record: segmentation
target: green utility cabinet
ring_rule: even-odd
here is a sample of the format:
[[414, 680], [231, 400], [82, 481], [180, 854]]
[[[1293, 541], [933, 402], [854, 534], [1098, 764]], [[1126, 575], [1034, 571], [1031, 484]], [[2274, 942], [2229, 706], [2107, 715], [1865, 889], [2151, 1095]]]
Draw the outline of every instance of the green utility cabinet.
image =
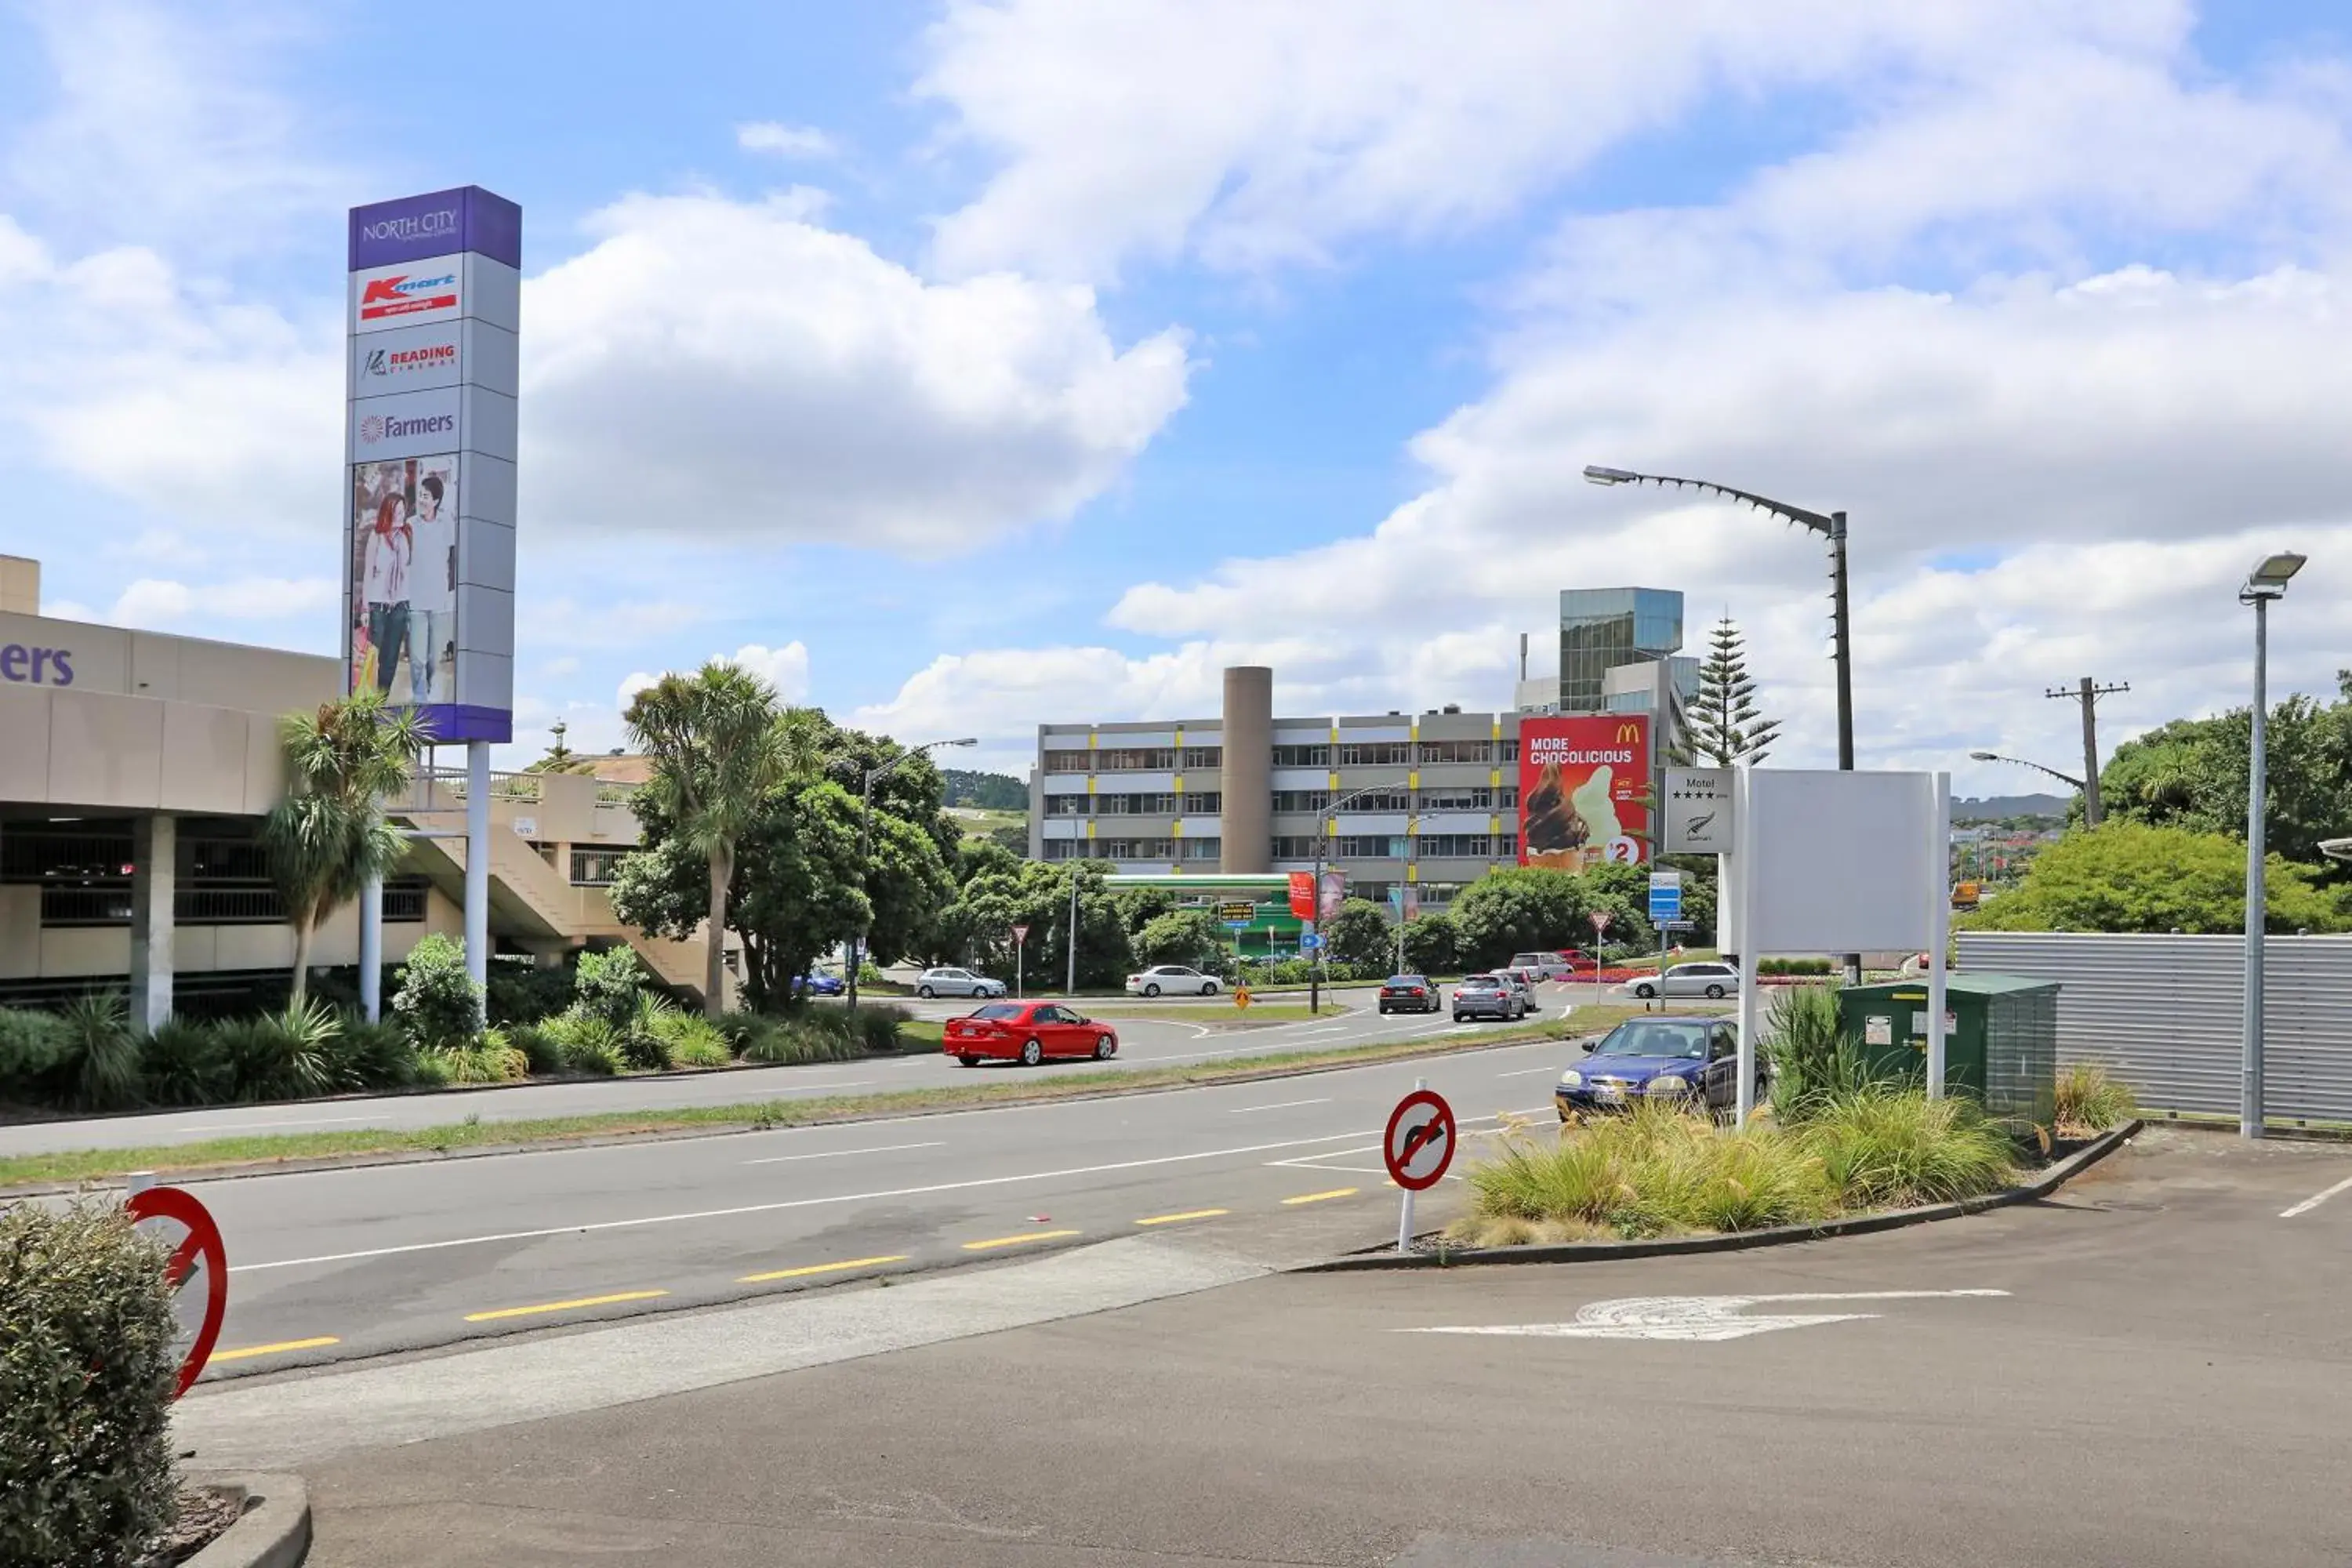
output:
[[[1946, 1089], [1975, 1097], [1991, 1116], [2018, 1128], [2049, 1123], [2054, 1100], [2058, 982], [2024, 976], [1953, 973], [1947, 976]], [[1925, 1080], [1927, 987], [1924, 979], [1853, 986], [1840, 992], [1841, 1022], [1875, 1073]]]

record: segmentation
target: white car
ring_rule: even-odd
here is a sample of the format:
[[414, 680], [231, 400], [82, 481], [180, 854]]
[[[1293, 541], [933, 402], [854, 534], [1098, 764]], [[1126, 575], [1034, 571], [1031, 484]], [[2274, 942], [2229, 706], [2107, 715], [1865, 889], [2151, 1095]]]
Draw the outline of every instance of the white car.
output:
[[1213, 995], [1218, 993], [1220, 985], [1216, 978], [1182, 965], [1159, 965], [1126, 978], [1126, 993], [1154, 998], [1163, 994]]
[[1532, 982], [1541, 984], [1569, 978], [1570, 972], [1569, 965], [1555, 952], [1530, 952], [1519, 953], [1513, 957], [1508, 967], [1524, 971]]
[[1002, 982], [975, 974], [965, 969], [955, 967], [927, 969], [918, 977], [916, 994], [925, 999], [940, 996], [1003, 997], [1008, 988]]
[[1741, 984], [1740, 973], [1732, 964], [1721, 962], [1693, 962], [1668, 966], [1661, 978], [1641, 977], [1619, 985], [1619, 991], [1642, 998], [1701, 996], [1716, 1000], [1738, 994]]

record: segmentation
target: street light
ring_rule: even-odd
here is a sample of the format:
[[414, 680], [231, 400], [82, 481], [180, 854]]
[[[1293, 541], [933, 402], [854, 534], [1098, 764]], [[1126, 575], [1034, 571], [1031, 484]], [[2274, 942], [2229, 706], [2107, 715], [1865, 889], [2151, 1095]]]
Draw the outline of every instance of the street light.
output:
[[[1822, 514], [1711, 481], [1587, 465], [1582, 471], [1587, 481], [1604, 486], [1647, 483], [1698, 489], [1738, 501], [1821, 534], [1827, 541], [1831, 562], [1833, 653], [1837, 693], [1839, 770], [1853, 771], [1854, 751], [1847, 547], [1847, 514], [1841, 510]], [[1860, 954], [1845, 954], [1846, 984], [1859, 985], [1861, 974]]]
[[2037, 770], [2061, 781], [2078, 790], [2084, 789], [2084, 781], [2045, 765], [2024, 759], [2011, 757], [1983, 750], [1975, 750], [1969, 753], [1972, 760], [1982, 762], [1999, 762]]
[[1328, 937], [1321, 919], [1323, 878], [1328, 849], [1336, 824], [1336, 815], [1344, 807], [1368, 795], [1391, 793], [1397, 786], [1384, 784], [1353, 791], [1330, 802], [1321, 812], [1321, 832], [1318, 834], [1314, 882], [1314, 905], [1318, 942], [1315, 963], [1310, 968], [1310, 1018], [1317, 1016], [1319, 1007], [1319, 979], [1328, 953]]
[[[862, 891], [869, 877], [867, 863], [870, 845], [873, 787], [876, 782], [907, 762], [941, 746], [968, 747], [979, 744], [976, 737], [936, 741], [905, 751], [881, 765], [863, 772], [857, 865]], [[870, 891], [868, 907], [853, 946], [846, 991], [846, 1006], [854, 1016], [858, 1005], [858, 980], [866, 952], [866, 937], [870, 928]]]
[[2324, 857], [2341, 861], [2352, 861], [2352, 837], [2338, 837], [2320, 841], [2316, 847]]
[[2284, 596], [2287, 584], [2305, 563], [2307, 557], [2294, 552], [2274, 552], [2252, 569], [2239, 595], [2240, 602], [2254, 607], [2255, 652], [2252, 717], [2245, 917], [2244, 998], [2241, 1128], [2242, 1138], [2259, 1141], [2263, 1135], [2263, 1030], [2264, 936], [2267, 911], [2265, 873], [2267, 606], [2272, 600]]

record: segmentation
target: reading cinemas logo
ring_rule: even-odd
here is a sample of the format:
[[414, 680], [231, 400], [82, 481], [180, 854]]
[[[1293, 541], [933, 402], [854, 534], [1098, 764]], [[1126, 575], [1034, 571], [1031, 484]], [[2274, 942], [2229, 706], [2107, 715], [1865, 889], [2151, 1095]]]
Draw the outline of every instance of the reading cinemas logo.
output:
[[458, 362], [458, 347], [455, 341], [401, 350], [372, 349], [362, 362], [362, 374], [372, 381], [398, 381], [425, 373], [455, 370]]

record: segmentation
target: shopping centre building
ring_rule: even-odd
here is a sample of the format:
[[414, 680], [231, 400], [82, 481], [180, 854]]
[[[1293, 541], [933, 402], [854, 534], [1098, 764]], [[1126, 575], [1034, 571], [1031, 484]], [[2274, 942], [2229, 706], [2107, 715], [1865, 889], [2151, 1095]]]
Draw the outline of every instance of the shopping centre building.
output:
[[[0, 557], [0, 1004], [44, 1000], [111, 984], [130, 991], [134, 1016], [152, 1021], [209, 993], [238, 995], [283, 977], [292, 962], [293, 938], [257, 841], [261, 821], [283, 792], [277, 721], [339, 696], [339, 659], [43, 616], [37, 562]], [[582, 943], [631, 941], [673, 984], [699, 984], [699, 949], [642, 938], [614, 920], [605, 891], [614, 864], [639, 836], [624, 790], [590, 776], [525, 773], [493, 780], [490, 931], [497, 950], [551, 959]], [[462, 932], [463, 780], [422, 783], [395, 816], [416, 835], [408, 860], [385, 890], [383, 959], [398, 962], [426, 931]], [[319, 933], [312, 962], [325, 968], [356, 962], [358, 914], [347, 906]]]
[[[1402, 916], [1445, 908], [1464, 887], [1496, 867], [1522, 864], [1525, 819], [1522, 727], [1594, 720], [1603, 744], [1626, 744], [1640, 735], [1638, 777], [1615, 781], [1639, 795], [1658, 752], [1652, 733], [1671, 746], [1696, 679], [1696, 661], [1680, 658], [1682, 595], [1674, 591], [1637, 588], [1562, 592], [1561, 673], [1556, 681], [1521, 680], [1522, 710], [1474, 711], [1454, 704], [1416, 713], [1276, 716], [1272, 708], [1272, 670], [1250, 666], [1225, 670], [1221, 713], [1171, 721], [1042, 723], [1031, 781], [1030, 851], [1033, 858], [1107, 860], [1126, 875], [1251, 874], [1337, 867], [1346, 877], [1349, 895], [1386, 903]], [[1593, 852], [1620, 833], [1600, 831]]]

